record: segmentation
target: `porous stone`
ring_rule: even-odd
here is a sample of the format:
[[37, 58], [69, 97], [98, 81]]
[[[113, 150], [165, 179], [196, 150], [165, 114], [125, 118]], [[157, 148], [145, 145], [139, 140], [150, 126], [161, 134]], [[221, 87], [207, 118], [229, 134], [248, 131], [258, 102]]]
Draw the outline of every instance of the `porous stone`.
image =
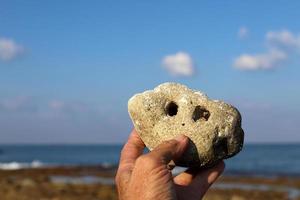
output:
[[185, 135], [190, 139], [188, 148], [183, 155], [180, 160], [176, 161], [176, 165], [187, 167], [207, 167], [212, 165], [222, 159], [226, 159], [235, 155], [242, 149], [244, 137], [244, 133], [241, 127], [241, 116], [238, 110], [234, 107], [222, 101], [209, 99], [204, 93], [190, 89], [182, 84], [174, 83], [163, 83], [152, 90], [146, 91], [142, 93], [134, 95], [128, 102], [128, 111], [136, 130], [147, 147], [151, 150], [164, 141], [169, 140], [181, 134]]

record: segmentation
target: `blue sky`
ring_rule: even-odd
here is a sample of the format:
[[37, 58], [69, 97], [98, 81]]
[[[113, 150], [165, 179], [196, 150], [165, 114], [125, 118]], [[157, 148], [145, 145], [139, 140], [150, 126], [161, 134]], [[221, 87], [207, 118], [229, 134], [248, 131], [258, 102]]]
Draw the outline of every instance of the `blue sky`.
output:
[[10, 1], [0, 1], [0, 143], [117, 143], [125, 141], [132, 126], [127, 113], [127, 100], [135, 93], [150, 89], [163, 82], [172, 81], [182, 83], [192, 88], [202, 90], [212, 98], [224, 100], [233, 104], [241, 110], [247, 142], [300, 142], [300, 129], [297, 125], [300, 119], [300, 22], [300, 3], [296, 1], [226, 1], [222, 2], [212, 1], [42, 1]]

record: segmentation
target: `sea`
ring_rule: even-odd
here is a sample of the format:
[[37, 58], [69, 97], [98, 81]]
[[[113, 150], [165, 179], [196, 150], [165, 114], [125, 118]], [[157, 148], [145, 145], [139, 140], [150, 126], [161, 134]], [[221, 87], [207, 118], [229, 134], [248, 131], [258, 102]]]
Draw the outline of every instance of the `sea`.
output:
[[[25, 168], [32, 168], [57, 166], [100, 165], [104, 167], [109, 167], [118, 165], [119, 158], [122, 145], [68, 145], [0, 145], [0, 169], [5, 170], [9, 170]], [[226, 165], [225, 173], [233, 175], [271, 176], [285, 175], [286, 176], [300, 176], [300, 144], [246, 144], [241, 152], [237, 155], [225, 161]]]

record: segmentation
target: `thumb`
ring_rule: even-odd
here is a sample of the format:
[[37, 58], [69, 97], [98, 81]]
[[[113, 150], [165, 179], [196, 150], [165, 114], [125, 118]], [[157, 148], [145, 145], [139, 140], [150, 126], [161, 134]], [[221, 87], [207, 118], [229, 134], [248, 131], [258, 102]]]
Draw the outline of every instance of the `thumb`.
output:
[[164, 165], [165, 164], [168, 164], [171, 160], [175, 160], [180, 158], [180, 157], [183, 153], [188, 145], [188, 139], [187, 137], [183, 135], [180, 135], [175, 138], [171, 140], [166, 141], [157, 146], [157, 147], [148, 154], [151, 156], [152, 156], [158, 160], [162, 161]]

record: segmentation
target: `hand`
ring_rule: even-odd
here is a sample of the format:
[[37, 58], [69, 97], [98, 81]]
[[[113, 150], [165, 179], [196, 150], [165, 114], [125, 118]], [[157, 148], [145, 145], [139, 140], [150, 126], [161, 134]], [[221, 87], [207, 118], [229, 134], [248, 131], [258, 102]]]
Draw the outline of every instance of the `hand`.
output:
[[188, 138], [182, 135], [174, 139], [165, 142], [159, 145], [151, 152], [143, 155], [144, 144], [135, 130], [133, 130], [121, 153], [120, 163], [116, 177], [116, 181], [119, 197], [120, 200], [198, 200], [202, 198], [210, 186], [220, 175], [224, 169], [224, 161], [221, 162], [212, 168], [203, 170], [191, 170], [189, 169], [173, 178], [171, 172], [167, 166], [170, 161], [178, 159], [182, 154], [187, 146], [188, 142]]

